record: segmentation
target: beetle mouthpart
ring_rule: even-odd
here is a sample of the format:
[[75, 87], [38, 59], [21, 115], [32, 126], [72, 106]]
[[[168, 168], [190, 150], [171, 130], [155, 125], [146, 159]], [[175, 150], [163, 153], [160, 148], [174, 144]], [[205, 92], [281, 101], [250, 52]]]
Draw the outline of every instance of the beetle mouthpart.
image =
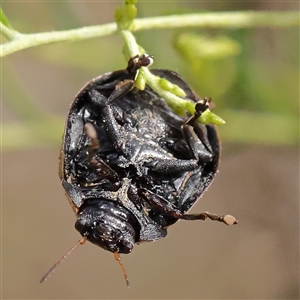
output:
[[118, 252], [114, 252], [114, 257], [116, 261], [118, 261], [119, 264], [121, 268], [123, 275], [124, 275], [127, 287], [129, 288], [130, 286], [129, 280], [124, 266], [122, 262], [121, 258]]

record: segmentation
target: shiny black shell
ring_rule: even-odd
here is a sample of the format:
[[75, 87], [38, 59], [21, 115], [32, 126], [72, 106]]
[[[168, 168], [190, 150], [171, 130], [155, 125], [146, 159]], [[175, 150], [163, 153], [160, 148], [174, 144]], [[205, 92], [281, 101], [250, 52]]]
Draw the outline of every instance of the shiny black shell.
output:
[[[88, 228], [76, 225], [81, 234], [93, 243], [113, 252], [130, 253], [134, 243], [145, 241], [152, 241], [167, 236], [167, 227], [175, 223], [179, 218], [170, 211], [175, 209], [182, 214], [186, 213], [196, 202], [211, 183], [217, 171], [220, 150], [218, 137], [214, 126], [196, 123], [201, 132], [201, 139], [212, 158], [208, 161], [199, 161], [196, 167], [189, 170], [176, 172], [160, 171], [151, 168], [155, 165], [155, 159], [169, 159], [188, 160], [192, 158], [191, 152], [182, 133], [182, 128], [187, 118], [176, 115], [166, 104], [164, 100], [160, 97], [147, 86], [143, 91], [134, 88], [113, 101], [113, 113], [118, 125], [120, 143], [116, 146], [107, 130], [107, 120], [103, 116], [102, 110], [91, 102], [91, 94], [94, 90], [107, 98], [113, 93], [119, 83], [127, 79], [132, 80], [132, 76], [126, 69], [103, 74], [88, 82], [79, 92], [72, 103], [67, 117], [61, 150], [59, 174], [68, 199], [79, 220], [82, 211], [89, 216], [93, 215], [94, 220], [98, 218], [105, 218], [105, 227], [101, 228], [101, 238], [91, 234]], [[151, 73], [166, 79], [182, 88], [185, 92], [188, 98], [196, 103], [199, 99], [177, 73], [167, 70], [155, 70]], [[87, 149], [90, 141], [84, 127], [86, 123], [92, 124], [96, 132], [99, 146], [92, 158], [101, 162], [98, 168], [90, 166], [90, 159]], [[117, 234], [113, 233], [108, 229], [107, 234], [114, 235], [107, 241], [103, 241], [103, 232], [114, 222], [120, 220]], [[158, 207], [145, 198], [149, 195], [155, 195], [166, 209]], [[95, 205], [102, 213], [93, 213]], [[126, 246], [119, 244], [122, 239], [126, 241]], [[175, 146], [169, 146], [175, 140]], [[87, 226], [93, 226], [95, 221]]]

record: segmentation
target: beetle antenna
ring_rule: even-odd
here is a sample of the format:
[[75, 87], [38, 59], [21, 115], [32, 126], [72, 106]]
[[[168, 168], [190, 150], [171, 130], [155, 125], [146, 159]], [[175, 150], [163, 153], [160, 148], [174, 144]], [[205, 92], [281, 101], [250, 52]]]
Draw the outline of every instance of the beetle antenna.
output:
[[68, 257], [68, 255], [80, 245], [82, 245], [86, 242], [87, 238], [85, 237], [84, 237], [76, 243], [72, 248], [57, 261], [48, 271], [42, 278], [40, 281], [40, 283], [43, 283], [49, 277], [56, 267]]
[[120, 256], [118, 252], [114, 252], [114, 256], [115, 260], [117, 260], [121, 268], [123, 275], [124, 275], [127, 286], [129, 289], [130, 285], [129, 280], [125, 269]]

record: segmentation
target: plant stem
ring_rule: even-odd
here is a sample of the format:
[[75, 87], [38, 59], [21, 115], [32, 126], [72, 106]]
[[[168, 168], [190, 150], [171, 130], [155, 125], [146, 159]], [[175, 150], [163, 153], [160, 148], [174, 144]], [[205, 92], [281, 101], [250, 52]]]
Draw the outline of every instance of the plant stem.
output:
[[100, 25], [84, 27], [77, 29], [68, 30], [64, 31], [55, 31], [38, 33], [26, 34], [20, 34], [19, 32], [18, 38], [4, 44], [0, 45], [0, 57], [2, 57], [24, 49], [45, 44], [58, 42], [73, 41], [77, 41], [103, 36], [111, 35], [117, 32], [117, 25], [114, 23], [110, 23], [108, 24]]
[[175, 15], [160, 17], [153, 17], [142, 19], [136, 19], [133, 31], [155, 29], [170, 28], [193, 27], [220, 28], [242, 28], [265, 27], [284, 27], [299, 26], [300, 24], [299, 12], [293, 11], [276, 12], [260, 11], [245, 11], [241, 12], [237, 11], [238, 12], [225, 12], [203, 13], [180, 15]]
[[130, 57], [134, 57], [136, 55], [140, 54], [140, 51], [137, 43], [135, 38], [132, 33], [132, 32], [125, 30], [123, 30], [120, 32], [122, 36], [130, 54]]
[[0, 27], [1, 33], [6, 39], [10, 41], [15, 39], [23, 35], [18, 32], [9, 28], [2, 23], [0, 23]]
[[[273, 12], [263, 11], [265, 12], [255, 12], [250, 11], [246, 12], [222, 12], [206, 13], [153, 17], [141, 19], [135, 19], [133, 31], [147, 30], [152, 29], [165, 29], [189, 27], [205, 28], [243, 28], [266, 27], [288, 27], [299, 26], [299, 12], [295, 11]], [[107, 23], [109, 24], [98, 25], [63, 31], [57, 31], [28, 34], [20, 34], [4, 26], [1, 27], [1, 33], [11, 41], [0, 46], [0, 57], [2, 57], [20, 50], [44, 44], [57, 42], [70, 41], [76, 41], [103, 36], [114, 34], [118, 31], [116, 23]]]

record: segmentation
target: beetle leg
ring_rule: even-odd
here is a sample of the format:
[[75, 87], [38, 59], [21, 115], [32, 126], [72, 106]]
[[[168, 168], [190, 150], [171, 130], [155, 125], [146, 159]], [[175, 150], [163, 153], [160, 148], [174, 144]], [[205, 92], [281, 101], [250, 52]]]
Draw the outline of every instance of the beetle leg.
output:
[[[92, 106], [92, 107], [90, 110], [91, 113], [94, 114], [98, 117], [98, 115], [102, 112], [103, 108], [107, 105], [108, 99], [102, 94], [98, 91], [96, 90], [92, 90], [88, 92], [91, 100]], [[112, 106], [114, 116], [119, 123], [124, 123], [124, 121], [123, 110], [121, 113], [117, 106]]]
[[[126, 150], [124, 138], [120, 131], [120, 126], [118, 122], [119, 120], [122, 123], [126, 122], [126, 119], [124, 119], [124, 114], [120, 114], [120, 111], [116, 111], [114, 104], [107, 104], [102, 110], [103, 119], [103, 123], [105, 123], [105, 129], [108, 137], [116, 151], [119, 153], [119, 158], [118, 156], [117, 161], [118, 166], [125, 168], [129, 167], [132, 163], [127, 159], [127, 155]], [[138, 175], [142, 176], [139, 166], [133, 163], [136, 166]], [[111, 94], [111, 99], [115, 99]]]
[[96, 107], [103, 108], [108, 105], [109, 105], [116, 99], [126, 94], [131, 90], [134, 88], [134, 81], [132, 80], [125, 80], [120, 82], [116, 85], [114, 90], [108, 98], [107, 98], [96, 89], [93, 89], [88, 92], [92, 102]]
[[204, 100], [201, 100], [195, 104], [195, 111], [194, 115], [189, 118], [182, 126], [182, 132], [185, 139], [194, 157], [199, 161], [206, 162], [211, 161], [212, 157], [211, 149], [208, 142], [206, 138], [205, 126], [198, 124], [197, 120], [201, 115], [204, 111], [208, 109], [210, 101], [210, 98], [204, 98]]
[[[182, 160], [184, 159], [157, 159], [153, 162], [148, 163], [145, 165], [153, 171], [166, 174], [170, 174], [178, 172], [183, 172], [192, 170], [198, 167], [199, 161], [203, 162], [207, 162], [211, 161], [213, 157], [211, 149], [206, 137], [206, 130], [205, 126], [198, 124], [197, 120], [205, 110], [209, 107], [210, 100], [209, 98], [205, 98], [196, 103], [195, 107], [195, 111], [194, 115], [189, 118], [182, 126], [182, 132], [185, 140], [190, 151], [190, 157], [195, 159]], [[172, 140], [168, 140], [166, 146], [176, 152], [180, 151], [181, 149], [181, 153], [187, 150], [183, 143]]]
[[188, 220], [205, 220], [208, 218], [214, 221], [218, 221], [226, 224], [227, 225], [231, 225], [239, 223], [234, 216], [228, 215], [222, 215], [220, 216], [216, 214], [208, 212], [204, 212], [195, 214], [182, 214], [172, 203], [157, 195], [150, 192], [150, 191], [143, 189], [139, 189], [138, 194], [149, 204], [161, 213], [167, 216], [173, 217], [177, 219]]
[[145, 189], [139, 188], [138, 191], [138, 195], [144, 199], [151, 207], [155, 207], [156, 210], [162, 214], [177, 218], [178, 220], [181, 213], [175, 206], [169, 201]]
[[233, 225], [238, 223], [238, 220], [234, 217], [230, 215], [220, 215], [222, 216], [213, 213], [207, 212], [201, 212], [203, 213], [191, 214], [180, 214], [182, 215], [178, 218], [185, 220], [203, 220], [203, 221], [209, 218], [210, 220], [217, 221], [224, 223], [227, 225]]
[[117, 98], [127, 93], [132, 88], [130, 83], [122, 86], [121, 90], [117, 89], [111, 94], [109, 98], [107, 98], [100, 93], [96, 90], [89, 91], [89, 95], [96, 110], [98, 106], [98, 108], [102, 111], [105, 123], [106, 130], [108, 135], [113, 143], [114, 147], [118, 146], [119, 136], [119, 127], [117, 120], [122, 119], [123, 115], [119, 111], [115, 109], [114, 105], [111, 102]]
[[116, 85], [115, 89], [109, 97], [107, 102], [108, 106], [110, 104], [116, 99], [126, 94], [131, 90], [134, 88], [134, 81], [132, 80], [125, 80]]
[[[181, 159], [173, 158], [175, 159], [154, 158], [156, 159], [144, 163], [144, 166], [148, 168], [152, 171], [165, 174], [173, 174], [173, 173], [189, 171], [196, 169], [198, 166], [198, 160], [194, 159], [184, 160], [186, 159]], [[107, 105], [103, 110], [105, 117], [105, 124], [107, 133], [110, 138], [115, 149], [121, 152], [126, 155], [122, 149], [124, 142], [124, 137], [122, 137], [120, 133], [119, 126], [114, 115], [111, 105]], [[144, 159], [147, 160], [147, 157]]]
[[101, 111], [101, 109], [103, 109], [107, 103], [107, 97], [106, 97], [98, 91], [94, 89], [88, 92], [94, 109], [96, 112], [97, 110]]
[[106, 126], [106, 130], [113, 143], [114, 147], [118, 147], [120, 146], [118, 142], [119, 140], [119, 129], [118, 124], [116, 120], [121, 118], [119, 112], [114, 109], [113, 101], [122, 96], [126, 94], [134, 88], [134, 80], [125, 80], [116, 85], [115, 89], [108, 98], [105, 97], [100, 93], [96, 90], [90, 90], [89, 94], [94, 104], [99, 105], [99, 108], [102, 109], [103, 114]]
[[189, 125], [185, 124], [182, 129], [183, 135], [186, 140], [190, 150], [197, 161], [207, 162], [211, 161], [213, 156], [208, 147], [204, 144], [196, 133], [193, 127]]
[[196, 169], [198, 167], [198, 163], [197, 160], [193, 159], [188, 160], [178, 159], [162, 159], [156, 158], [155, 160], [147, 163], [145, 163], [145, 166], [149, 168], [152, 171], [157, 172], [163, 174], [173, 174], [173, 173], [189, 171]]
[[115, 149], [119, 149], [121, 145], [120, 144], [120, 131], [119, 126], [114, 115], [113, 110], [111, 105], [107, 105], [103, 110], [104, 118], [105, 122], [105, 126], [107, 134], [112, 142], [112, 143], [115, 148]]
[[193, 155], [191, 155], [190, 150], [186, 142], [180, 139], [176, 138], [165, 138], [164, 141], [165, 146], [172, 151], [176, 155], [182, 156], [183, 155], [188, 157], [186, 158], [193, 158]]

